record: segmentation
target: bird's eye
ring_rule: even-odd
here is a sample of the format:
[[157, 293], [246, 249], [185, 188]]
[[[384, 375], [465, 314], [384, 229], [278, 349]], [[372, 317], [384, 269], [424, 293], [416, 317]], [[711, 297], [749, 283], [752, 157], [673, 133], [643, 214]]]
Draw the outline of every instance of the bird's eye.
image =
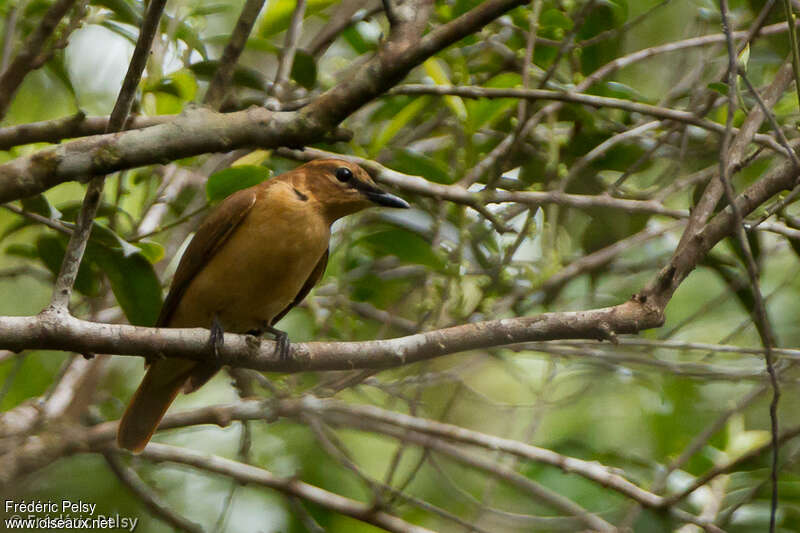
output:
[[340, 167], [336, 169], [335, 175], [338, 180], [342, 182], [346, 182], [353, 178], [353, 174], [352, 174], [351, 170], [345, 167]]

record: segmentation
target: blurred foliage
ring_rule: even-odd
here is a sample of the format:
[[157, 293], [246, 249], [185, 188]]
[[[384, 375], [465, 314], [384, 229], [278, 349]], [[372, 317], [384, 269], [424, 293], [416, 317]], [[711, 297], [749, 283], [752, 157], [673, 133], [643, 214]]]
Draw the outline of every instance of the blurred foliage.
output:
[[[617, 304], [631, 297], [663, 266], [681, 236], [666, 217], [602, 207], [491, 205], [482, 212], [433, 197], [408, 195], [414, 209], [402, 213], [374, 210], [336, 224], [327, 273], [310, 298], [280, 322], [293, 341], [384, 338], [482, 320]], [[746, 454], [769, 439], [768, 393], [741, 407], [739, 401], [764, 382], [760, 355], [653, 347], [566, 345], [505, 348], [451, 356], [377, 373], [337, 393], [338, 400], [381, 406], [527, 442], [617, 469], [642, 488], [675, 492], [709, 469]], [[298, 162], [257, 149], [230, 161], [211, 154], [111, 175], [76, 286], [74, 313], [95, 320], [153, 324], [182, 250], [205, 209], [231, 193], [294, 167]], [[637, 50], [720, 31], [717, 4], [708, 0], [605, 0], [592, 2], [545, 0], [541, 5], [529, 81], [521, 78], [533, 7], [519, 8], [434, 56], [407, 76], [408, 83], [568, 90], [611, 61]], [[619, 135], [654, 119], [626, 111], [566, 104], [548, 114], [469, 190], [548, 191], [657, 200], [674, 209], [692, 208], [718, 163], [718, 136], [666, 121], [636, 135]], [[500, 143], [548, 103], [511, 99], [390, 95], [366, 105], [343, 124], [355, 133], [352, 142], [317, 147], [372, 159], [393, 170], [448, 185], [460, 182]], [[391, 482], [411, 496], [441, 507], [486, 531], [574, 531], [582, 526], [489, 475], [376, 433], [328, 428], [363, 474], [382, 481], [396, 460]], [[67, 116], [81, 110], [97, 115], [111, 111], [144, 9], [138, 0], [95, 0], [67, 47], [26, 78], [2, 124], [7, 126]], [[175, 114], [200, 103], [244, 1], [187, 0], [169, 3], [135, 108], [145, 115]], [[223, 428], [201, 426], [158, 433], [155, 439], [240, 459], [367, 503], [374, 496], [366, 483], [320, 443], [313, 429], [300, 421], [249, 422], [250, 447], [241, 453], [242, 423]], [[663, 327], [639, 335], [648, 340], [760, 346], [751, 314], [753, 300], [739, 246], [727, 241], [716, 248], [674, 295]], [[185, 468], [131, 458], [128, 462], [168, 506], [211, 531], [305, 531], [295, 504], [276, 493]], [[697, 112], [723, 124], [727, 113], [723, 42], [637, 61], [591, 87], [587, 93]], [[65, 250], [66, 234], [0, 208], [0, 315], [31, 315], [45, 307]], [[342, 5], [332, 0], [308, 0], [292, 76], [291, 99], [301, 102], [352, 76], [352, 66], [372, 54], [391, 29], [380, 11], [345, 28], [322, 53], [312, 53], [310, 43]], [[171, 531], [122, 485], [99, 456], [82, 455], [61, 460], [14, 489], [14, 500], [79, 499], [97, 504], [100, 512], [140, 517], [139, 532]], [[769, 458], [762, 454], [689, 497], [680, 508], [697, 515], [717, 502], [726, 532], [765, 531], [769, 520]], [[483, 453], [610, 521], [644, 532], [673, 531], [683, 525], [673, 515], [640, 509], [614, 491], [548, 466]], [[762, 285], [781, 346], [800, 343], [799, 243], [776, 233], [750, 232], [750, 243], [762, 272]], [[268, 0], [235, 70], [225, 109], [266, 103], [295, 1]], [[0, 409], [5, 411], [50, 393], [70, 357], [60, 353], [36, 351], [0, 357]], [[116, 420], [141, 376], [142, 363], [134, 357], [104, 358], [86, 421]], [[779, 531], [800, 531], [799, 443], [791, 440], [781, 452]], [[71, 182], [14, 205], [72, 227], [85, 186]], [[12, 55], [34, 29], [50, 2], [32, 0], [1, 3], [2, 39]], [[768, 86], [789, 51], [785, 33], [757, 39], [750, 47], [747, 74], [756, 87]], [[665, 231], [552, 290], [542, 288], [568, 264], [647, 229]], [[269, 375], [279, 395], [319, 394], [350, 373]], [[198, 393], [178, 398], [174, 410], [236, 400], [229, 376], [219, 375]], [[453, 522], [399, 499], [391, 510], [407, 520], [439, 531], [461, 531]], [[327, 531], [350, 533], [376, 529], [309, 503], [305, 511]], [[786, 369], [780, 415], [781, 428], [797, 425], [797, 373]], [[737, 189], [754, 182], [780, 158], [764, 151], [734, 177]], [[446, 23], [481, 3], [477, 0], [439, 0], [430, 25]], [[782, 128], [796, 133], [799, 115], [795, 93], [787, 93], [773, 109]], [[665, 480], [667, 467], [732, 407], [736, 412]], [[749, 29], [765, 2], [731, 0], [735, 28]], [[800, 228], [798, 208], [789, 205], [777, 218], [788, 227]], [[0, 162], [33, 153], [45, 144], [12, 147]], [[758, 103], [742, 89], [739, 99], [750, 110]], [[781, 22], [781, 9], [774, 8], [766, 23]], [[586, 155], [606, 143], [611, 146], [589, 161]]]

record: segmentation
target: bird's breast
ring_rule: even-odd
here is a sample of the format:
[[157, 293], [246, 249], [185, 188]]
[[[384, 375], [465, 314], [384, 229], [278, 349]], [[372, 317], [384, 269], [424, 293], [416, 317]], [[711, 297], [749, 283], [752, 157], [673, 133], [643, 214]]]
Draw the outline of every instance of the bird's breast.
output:
[[191, 282], [178, 305], [170, 323], [171, 327], [210, 327], [215, 315], [225, 331], [241, 333], [261, 328], [293, 302], [328, 247], [330, 232], [329, 225], [320, 214], [293, 195], [282, 199], [273, 197], [268, 199], [259, 198], [246, 218]]

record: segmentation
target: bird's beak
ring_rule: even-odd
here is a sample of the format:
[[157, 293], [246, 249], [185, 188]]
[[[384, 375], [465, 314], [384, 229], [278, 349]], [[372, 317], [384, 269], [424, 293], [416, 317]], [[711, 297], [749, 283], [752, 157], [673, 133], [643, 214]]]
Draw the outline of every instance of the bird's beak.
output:
[[410, 206], [406, 201], [399, 197], [381, 190], [373, 190], [365, 192], [365, 195], [369, 200], [378, 205], [397, 208], [409, 208]]

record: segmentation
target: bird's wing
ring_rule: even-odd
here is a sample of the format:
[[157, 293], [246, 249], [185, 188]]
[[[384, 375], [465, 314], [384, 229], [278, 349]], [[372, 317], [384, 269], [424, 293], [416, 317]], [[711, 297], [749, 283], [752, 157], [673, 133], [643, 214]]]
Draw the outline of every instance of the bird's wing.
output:
[[306, 297], [322, 276], [325, 270], [328, 260], [329, 254], [329, 250], [326, 250], [322, 256], [295, 298], [288, 306], [275, 316], [270, 325], [273, 325], [286, 315], [290, 310], [301, 302]]
[[172, 282], [169, 293], [163, 305], [156, 326], [168, 326], [171, 318], [189, 284], [227, 240], [245, 218], [252, 208], [256, 200], [256, 192], [252, 187], [238, 191], [224, 200], [200, 226], [181, 259]]

